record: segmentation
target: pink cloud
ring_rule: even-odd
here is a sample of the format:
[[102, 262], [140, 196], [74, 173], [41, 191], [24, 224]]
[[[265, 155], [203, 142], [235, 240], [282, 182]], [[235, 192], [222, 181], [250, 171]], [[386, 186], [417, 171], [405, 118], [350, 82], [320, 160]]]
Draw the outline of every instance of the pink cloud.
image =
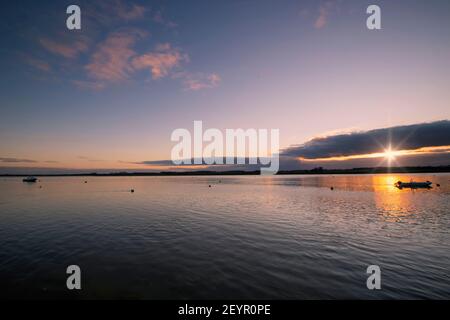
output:
[[201, 73], [197, 74], [183, 74], [178, 77], [183, 77], [183, 83], [186, 90], [198, 91], [199, 90], [213, 88], [217, 87], [221, 81], [221, 79], [219, 75], [215, 73], [210, 74], [206, 75]]
[[314, 24], [315, 28], [320, 29], [324, 27], [328, 22], [328, 19], [334, 5], [334, 3], [330, 1], [329, 1], [319, 6], [319, 15], [316, 20]]
[[170, 44], [161, 44], [157, 46], [155, 51], [151, 52], [135, 57], [132, 62], [133, 67], [137, 70], [150, 69], [153, 79], [158, 79], [167, 76], [171, 70], [175, 67], [179, 66], [182, 61], [187, 61], [188, 59], [187, 55], [182, 54], [178, 49], [175, 49], [170, 46]]
[[109, 35], [106, 40], [98, 45], [93, 55], [92, 55], [90, 63], [85, 67], [90, 77], [98, 80], [113, 81], [119, 81], [128, 79], [130, 73], [134, 71], [129, 60], [137, 54], [132, 48], [137, 40], [144, 37], [147, 33], [138, 30], [115, 32]]
[[75, 58], [79, 54], [88, 50], [88, 46], [87, 41], [81, 40], [76, 41], [72, 43], [68, 44], [59, 43], [55, 41], [45, 38], [38, 40], [42, 46], [48, 51], [54, 54], [60, 55], [66, 58]]
[[157, 45], [154, 51], [151, 51], [144, 54], [138, 54], [133, 48], [135, 44], [138, 40], [143, 38], [146, 34], [139, 30], [116, 32], [109, 35], [106, 40], [98, 45], [92, 56], [89, 64], [85, 67], [89, 76], [97, 81], [104, 82], [117, 82], [126, 80], [136, 72], [142, 70], [150, 70], [153, 79], [158, 79], [169, 75], [173, 69], [189, 59], [187, 55], [182, 53], [179, 49], [173, 48], [167, 43]]

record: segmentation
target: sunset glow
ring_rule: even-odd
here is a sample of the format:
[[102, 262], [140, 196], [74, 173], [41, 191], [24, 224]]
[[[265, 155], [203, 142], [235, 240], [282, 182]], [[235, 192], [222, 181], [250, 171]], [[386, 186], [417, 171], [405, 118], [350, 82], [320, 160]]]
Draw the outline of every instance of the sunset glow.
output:
[[359, 159], [384, 158], [388, 160], [394, 160], [399, 157], [406, 156], [428, 155], [433, 154], [450, 154], [450, 146], [440, 146], [438, 147], [426, 147], [410, 150], [397, 150], [387, 149], [383, 152], [364, 154], [355, 155], [341, 156], [321, 158], [305, 158], [299, 157], [299, 160], [307, 162], [332, 161], [343, 161]]
[[[104, 300], [146, 300], [148, 314], [187, 319], [287, 318], [304, 314], [305, 301], [405, 301], [450, 299], [449, 259], [450, 229], [450, 0], [282, 0], [170, 0], [2, 1], [0, 63], [0, 301]], [[336, 309], [334, 305], [313, 303], [311, 312]], [[355, 311], [345, 302], [344, 311]]]
[[391, 149], [390, 147], [389, 149], [385, 150], [384, 155], [385, 158], [389, 161], [395, 160], [396, 156], [396, 151]]
[[[5, 15], [2, 20], [5, 26], [15, 26], [4, 33], [0, 81], [0, 174], [15, 174], [187, 170], [255, 170], [250, 166], [221, 167], [215, 166], [174, 166], [171, 161], [172, 148], [177, 144], [170, 137], [179, 128], [193, 129], [193, 121], [202, 121], [204, 128], [225, 133], [226, 129], [259, 130], [279, 130], [280, 170], [300, 170], [322, 166], [328, 168], [372, 167], [383, 164], [399, 166], [447, 166], [450, 162], [450, 135], [448, 75], [450, 61], [444, 53], [436, 56], [435, 52], [449, 52], [450, 46], [445, 30], [449, 30], [448, 1], [440, 3], [418, 25], [415, 16], [406, 17], [404, 7], [411, 6], [411, 12], [422, 12], [421, 5], [387, 0], [382, 9], [392, 14], [386, 21], [389, 30], [369, 30], [365, 22], [367, 5], [360, 1], [287, 1], [275, 10], [273, 1], [202, 1], [193, 5], [186, 1], [117, 0], [112, 1], [81, 1], [81, 30], [73, 30], [66, 27], [67, 14], [64, 7], [54, 1], [41, 1], [25, 6], [19, 2], [9, 2], [2, 11]], [[26, 11], [33, 12], [26, 24], [19, 20]], [[232, 158], [234, 146], [222, 154]], [[253, 158], [255, 153], [247, 150], [245, 154]], [[202, 149], [211, 145], [206, 140]]]

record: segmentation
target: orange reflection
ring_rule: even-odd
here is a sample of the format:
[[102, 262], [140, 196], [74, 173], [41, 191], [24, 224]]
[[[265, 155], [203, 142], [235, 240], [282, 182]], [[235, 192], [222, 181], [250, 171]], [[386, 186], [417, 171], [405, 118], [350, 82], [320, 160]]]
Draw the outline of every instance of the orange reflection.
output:
[[411, 179], [406, 176], [394, 175], [391, 174], [387, 175], [373, 175], [372, 178], [372, 183], [374, 191], [397, 191], [399, 190], [395, 187], [395, 183], [400, 180], [405, 181], [410, 181], [407, 179]]
[[386, 221], [394, 222], [398, 222], [402, 220], [402, 218], [412, 214], [410, 197], [412, 193], [405, 190], [400, 190], [393, 185], [398, 181], [408, 181], [412, 179], [412, 177], [407, 175], [394, 175], [391, 174], [387, 175], [374, 175], [372, 178], [372, 183], [374, 191], [374, 196], [375, 204]]

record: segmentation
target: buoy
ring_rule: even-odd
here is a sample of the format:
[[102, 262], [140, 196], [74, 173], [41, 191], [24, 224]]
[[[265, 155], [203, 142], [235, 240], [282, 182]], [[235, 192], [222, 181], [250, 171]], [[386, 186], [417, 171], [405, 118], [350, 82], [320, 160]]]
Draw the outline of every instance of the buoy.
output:
[[88, 181], [84, 181], [85, 185], [87, 182]]
[[440, 184], [436, 184], [437, 187], [440, 187]]
[[134, 189], [129, 190], [132, 192], [130, 193], [134, 193]]
[[330, 190], [334, 190], [334, 187], [330, 187]]
[[209, 188], [211, 188], [211, 185], [209, 185]]

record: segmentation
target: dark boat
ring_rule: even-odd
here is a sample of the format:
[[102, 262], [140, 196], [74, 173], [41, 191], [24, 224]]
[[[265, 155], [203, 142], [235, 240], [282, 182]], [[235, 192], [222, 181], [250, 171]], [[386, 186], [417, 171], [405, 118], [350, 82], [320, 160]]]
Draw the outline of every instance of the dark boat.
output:
[[412, 182], [405, 182], [399, 181], [395, 183], [395, 186], [400, 189], [405, 188], [417, 189], [420, 188], [427, 188], [427, 189], [431, 188], [432, 182], [428, 181], [424, 182], [416, 182], [410, 181]]

